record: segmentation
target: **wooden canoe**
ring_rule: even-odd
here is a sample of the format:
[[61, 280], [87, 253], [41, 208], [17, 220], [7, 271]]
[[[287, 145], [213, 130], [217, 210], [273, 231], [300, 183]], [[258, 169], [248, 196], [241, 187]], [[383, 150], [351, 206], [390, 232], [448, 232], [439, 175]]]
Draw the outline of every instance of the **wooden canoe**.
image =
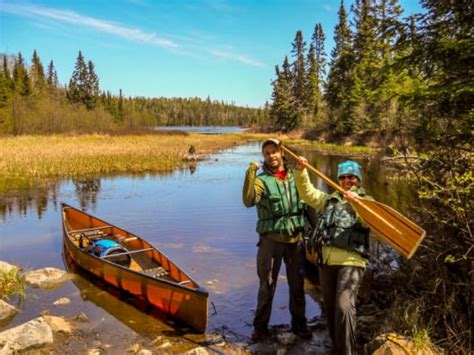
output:
[[[143, 239], [131, 233], [68, 205], [63, 203], [62, 210], [64, 249], [75, 263], [83, 269], [102, 279], [109, 284], [130, 294], [145, 300], [162, 312], [192, 327], [200, 332], [206, 332], [208, 317], [208, 292], [161, 252]], [[90, 246], [99, 241], [113, 241], [121, 245], [125, 251], [111, 255], [97, 256], [91, 252]], [[121, 257], [129, 257], [129, 265], [123, 265], [113, 261]]]

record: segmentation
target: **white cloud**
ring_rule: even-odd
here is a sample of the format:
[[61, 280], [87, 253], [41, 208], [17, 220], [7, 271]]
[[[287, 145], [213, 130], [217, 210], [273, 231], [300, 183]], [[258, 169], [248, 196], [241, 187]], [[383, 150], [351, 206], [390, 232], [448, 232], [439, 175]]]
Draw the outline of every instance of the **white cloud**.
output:
[[140, 29], [132, 28], [116, 23], [95, 18], [81, 15], [73, 11], [59, 10], [35, 6], [29, 6], [3, 3], [0, 7], [0, 11], [6, 12], [16, 15], [30, 17], [39, 17], [51, 19], [58, 21], [82, 26], [94, 29], [101, 32], [110, 34], [133, 41], [138, 42], [155, 45], [162, 47], [171, 49], [181, 47], [171, 40], [160, 37], [155, 33], [151, 32], [145, 32]]
[[[58, 24], [63, 23], [81, 26], [135, 42], [153, 45], [171, 50], [176, 54], [194, 57], [199, 57], [203, 50], [218, 58], [242, 63], [246, 65], [257, 67], [264, 67], [264, 64], [252, 58], [245, 54], [238, 53], [230, 46], [223, 47], [224, 49], [206, 49], [205, 41], [214, 40], [209, 34], [205, 36], [194, 36], [190, 37], [179, 35], [167, 35], [168, 37], [177, 39], [184, 43], [188, 42], [187, 45], [181, 45], [171, 39], [160, 36], [153, 32], [146, 32], [140, 29], [131, 27], [118, 23], [83, 15], [73, 11], [67, 10], [61, 10], [31, 5], [26, 5], [10, 4], [3, 2], [0, 5], [0, 12], [3, 12], [19, 16], [32, 18], [34, 26], [38, 27], [42, 26], [46, 29], [53, 26], [49, 21], [54, 20]], [[217, 0], [209, 0], [209, 3], [220, 8], [226, 8], [227, 1]], [[48, 24], [40, 25], [40, 20], [48, 20]], [[199, 46], [197, 44], [201, 42]]]
[[257, 67], [264, 67], [264, 64], [256, 60], [252, 59], [245, 55], [240, 54], [236, 54], [229, 51], [225, 51], [218, 49], [211, 49], [210, 48], [209, 53], [216, 57], [227, 60], [232, 60], [240, 62], [249, 65]]

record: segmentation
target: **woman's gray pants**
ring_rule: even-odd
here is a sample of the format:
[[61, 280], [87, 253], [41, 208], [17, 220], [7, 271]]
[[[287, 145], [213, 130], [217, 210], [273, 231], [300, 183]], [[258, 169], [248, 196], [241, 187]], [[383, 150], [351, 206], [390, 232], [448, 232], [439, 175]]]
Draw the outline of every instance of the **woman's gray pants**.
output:
[[319, 269], [320, 275], [320, 281], [326, 315], [331, 338], [335, 347], [337, 354], [356, 354], [356, 304], [357, 294], [363, 279], [365, 269], [360, 267], [334, 265], [320, 265]]

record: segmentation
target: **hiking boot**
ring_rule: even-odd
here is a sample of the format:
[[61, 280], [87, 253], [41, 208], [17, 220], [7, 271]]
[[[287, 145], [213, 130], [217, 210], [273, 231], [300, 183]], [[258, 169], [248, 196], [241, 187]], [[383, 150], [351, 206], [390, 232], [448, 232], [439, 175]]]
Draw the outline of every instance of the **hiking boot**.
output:
[[254, 329], [253, 334], [252, 332], [251, 338], [252, 342], [258, 342], [264, 340], [268, 335], [268, 330], [262, 330]]
[[303, 339], [311, 339], [313, 335], [313, 333], [311, 329], [307, 327], [305, 327], [303, 328], [293, 329], [293, 333]]

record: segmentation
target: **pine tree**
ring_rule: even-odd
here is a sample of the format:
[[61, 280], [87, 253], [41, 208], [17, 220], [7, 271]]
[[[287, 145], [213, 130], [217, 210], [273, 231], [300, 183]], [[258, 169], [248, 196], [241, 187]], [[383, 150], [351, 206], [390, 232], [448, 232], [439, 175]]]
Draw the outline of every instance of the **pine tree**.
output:
[[31, 79], [33, 83], [36, 92], [42, 92], [46, 87], [46, 80], [43, 66], [37, 53], [36, 48], [33, 53], [32, 60], [31, 75]]
[[319, 22], [315, 26], [309, 51], [307, 61], [308, 68], [307, 73], [306, 102], [306, 106], [310, 114], [316, 118], [322, 95], [322, 87], [324, 83], [324, 79], [326, 62], [326, 55], [324, 47], [325, 35], [322, 28], [322, 26]]
[[124, 105], [123, 100], [122, 91], [121, 88], [119, 91], [119, 95], [117, 105], [117, 117], [118, 121], [123, 122], [124, 118]]
[[8, 99], [12, 96], [13, 90], [13, 82], [9, 71], [7, 55], [3, 55], [3, 59], [2, 70], [0, 74], [0, 109], [6, 106]]
[[67, 89], [68, 97], [69, 101], [76, 103], [81, 103], [85, 104], [87, 100], [87, 96], [88, 88], [87, 86], [88, 74], [87, 68], [81, 51], [79, 51], [74, 70]]
[[48, 66], [47, 75], [47, 85], [50, 92], [55, 92], [58, 88], [58, 79], [56, 69], [55, 69], [53, 61], [51, 60]]
[[474, 4], [467, 0], [452, 1], [448, 0], [422, 0], [422, 4], [428, 12], [423, 16], [417, 40], [419, 46], [415, 47], [410, 59], [417, 64], [425, 84], [424, 90], [418, 93], [421, 99], [416, 104], [423, 113], [419, 124], [424, 136], [429, 137], [432, 142], [438, 140], [444, 144], [460, 145], [472, 141], [472, 128], [474, 124], [474, 118], [472, 104], [474, 100], [474, 83], [473, 74], [474, 53], [473, 55], [474, 42], [472, 34], [472, 18], [474, 14]]
[[380, 0], [376, 7], [378, 15], [378, 35], [380, 39], [379, 41], [381, 46], [381, 56], [383, 59], [385, 64], [393, 64], [393, 50], [398, 39], [401, 35], [403, 30], [402, 24], [399, 18], [403, 11], [397, 0]]
[[331, 128], [335, 129], [339, 133], [345, 134], [350, 130], [351, 122], [348, 112], [348, 100], [347, 95], [350, 91], [353, 85], [352, 72], [354, 57], [352, 51], [352, 34], [348, 25], [347, 14], [344, 5], [343, 0], [341, 2], [338, 13], [338, 23], [335, 27], [334, 33], [334, 39], [335, 45], [331, 53], [331, 61], [325, 98], [328, 104], [330, 110], [331, 124]]
[[95, 72], [94, 66], [93, 62], [89, 60], [88, 62], [87, 79], [87, 94], [85, 103], [87, 108], [90, 109], [96, 107], [97, 101], [100, 93], [99, 86], [99, 79]]
[[31, 81], [26, 68], [23, 57], [20, 52], [15, 60], [13, 71], [13, 75], [14, 91], [22, 96], [28, 96], [32, 93], [31, 85]]
[[270, 117], [274, 123], [275, 129], [284, 132], [290, 131], [298, 126], [298, 112], [295, 108], [295, 101], [292, 94], [291, 73], [290, 65], [287, 57], [286, 56], [281, 71], [277, 65], [275, 69], [276, 73], [276, 79], [273, 83], [274, 88], [272, 96], [273, 102], [270, 112]]
[[356, 32], [354, 38], [353, 49], [355, 57], [353, 80], [353, 86], [350, 92], [350, 108], [353, 124], [353, 130], [358, 131], [373, 129], [378, 126], [376, 111], [373, 107], [377, 100], [375, 92], [380, 82], [381, 69], [383, 64], [378, 50], [379, 46], [377, 35], [377, 28], [378, 24], [376, 16], [376, 9], [373, 0], [356, 0], [353, 10], [355, 19]]
[[71, 102], [84, 104], [89, 110], [95, 108], [100, 94], [98, 77], [95, 72], [93, 61], [88, 61], [87, 66], [81, 51], [79, 51], [74, 71], [68, 86], [68, 98]]
[[306, 69], [305, 58], [306, 44], [303, 39], [302, 31], [297, 31], [294, 41], [292, 44], [292, 49], [291, 53], [295, 59], [292, 65], [292, 73], [291, 78], [292, 88], [292, 92], [295, 99], [296, 109], [300, 111], [304, 111], [306, 109], [305, 105], [306, 91]]

